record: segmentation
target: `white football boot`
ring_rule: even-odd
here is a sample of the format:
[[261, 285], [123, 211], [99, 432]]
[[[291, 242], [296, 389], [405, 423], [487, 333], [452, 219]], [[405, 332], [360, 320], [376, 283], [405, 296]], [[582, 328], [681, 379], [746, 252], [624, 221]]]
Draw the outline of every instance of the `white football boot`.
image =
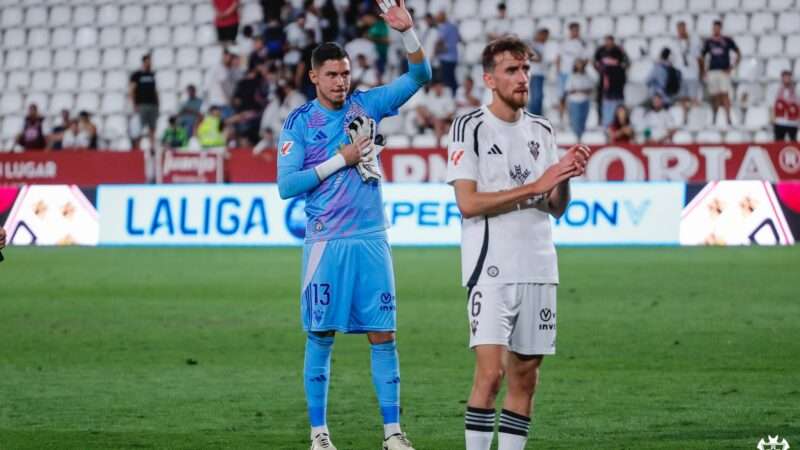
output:
[[318, 433], [314, 438], [311, 445], [310, 450], [337, 450], [335, 446], [332, 443], [328, 434], [326, 433]]
[[383, 445], [383, 450], [414, 450], [410, 441], [406, 437], [405, 433], [396, 433], [385, 439]]

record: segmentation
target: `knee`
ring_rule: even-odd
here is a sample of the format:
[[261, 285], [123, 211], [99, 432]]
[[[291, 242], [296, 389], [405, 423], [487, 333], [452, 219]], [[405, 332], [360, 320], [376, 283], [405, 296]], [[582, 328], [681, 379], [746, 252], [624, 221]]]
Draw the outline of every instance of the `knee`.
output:
[[528, 367], [523, 370], [516, 371], [512, 374], [509, 374], [509, 390], [512, 390], [532, 395], [535, 391], [539, 381], [539, 367], [537, 364], [536, 366]]
[[394, 341], [395, 339], [395, 332], [371, 332], [367, 334], [368, 339], [371, 344], [382, 344]]
[[505, 374], [503, 368], [483, 368], [478, 370], [475, 382], [475, 389], [484, 395], [493, 397], [497, 395], [501, 387], [503, 379]]

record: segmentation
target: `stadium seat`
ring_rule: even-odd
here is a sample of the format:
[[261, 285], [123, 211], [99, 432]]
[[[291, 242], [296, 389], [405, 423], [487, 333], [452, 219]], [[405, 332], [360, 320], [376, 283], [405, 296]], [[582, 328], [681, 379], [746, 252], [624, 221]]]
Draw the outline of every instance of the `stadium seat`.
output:
[[187, 24], [191, 23], [192, 13], [192, 9], [190, 5], [179, 3], [181, 4], [173, 4], [170, 9], [169, 16], [169, 23], [173, 25], [180, 25]]
[[[739, 0], [716, 0], [716, 11], [722, 13], [731, 12], [735, 12], [739, 10]], [[727, 29], [727, 24], [725, 24], [725, 28]]]
[[144, 23], [148, 26], [160, 25], [166, 22], [168, 18], [169, 10], [165, 5], [161, 4], [153, 4], [148, 6], [146, 11]]
[[41, 114], [46, 115], [48, 111], [49, 105], [49, 98], [47, 94], [43, 93], [31, 93], [27, 95], [24, 104], [27, 105], [36, 104], [38, 109]]
[[196, 30], [195, 37], [196, 45], [202, 46], [206, 46], [216, 44], [217, 40], [216, 31], [214, 27], [209, 25], [199, 26]]
[[42, 28], [38, 28], [29, 30], [28, 34], [27, 45], [32, 48], [47, 47], [50, 43], [50, 33], [49, 29]]
[[765, 10], [767, 7], [767, 0], [742, 0], [742, 4], [741, 8], [745, 11], [752, 12]]
[[97, 24], [101, 26], [117, 26], [119, 23], [120, 10], [118, 4], [113, 3], [109, 3], [101, 6], [98, 13], [98, 17]]
[[55, 87], [57, 90], [70, 91], [75, 91], [78, 87], [78, 74], [73, 70], [65, 70], [58, 72]]
[[[635, 1], [636, 12], [641, 15], [645, 16], [660, 12], [660, 4], [659, 0], [651, 0], [647, 1]], [[664, 1], [670, 1], [666, 0]]]
[[778, 32], [785, 34], [795, 34], [800, 32], [800, 13], [794, 12], [785, 12], [787, 13], [780, 14], [778, 20]]
[[68, 25], [74, 25], [74, 21], [72, 19], [72, 8], [68, 5], [57, 5], [52, 7], [50, 11], [49, 22], [49, 27], [56, 27]]
[[149, 52], [149, 49], [142, 47], [138, 47], [134, 48], [130, 48], [127, 52], [126, 57], [126, 67], [132, 69], [141, 67], [141, 61], [143, 56]]
[[424, 134], [420, 135], [416, 135], [412, 137], [412, 146], [418, 148], [434, 148], [438, 146], [436, 141], [436, 137], [432, 134]]
[[422, 17], [428, 12], [427, 5], [427, 0], [409, 0], [405, 2], [407, 7], [414, 10], [416, 17]]
[[462, 41], [467, 42], [467, 43], [476, 39], [480, 36], [484, 34], [483, 25], [482, 21], [478, 19], [467, 19], [460, 22], [459, 27], [459, 33], [461, 36]]
[[159, 96], [160, 108], [160, 112], [164, 114], [173, 114], [177, 112], [179, 106], [177, 93], [168, 91], [160, 91]]
[[125, 63], [125, 56], [124, 51], [118, 48], [108, 48], [103, 51], [102, 56], [102, 60], [101, 64], [102, 68], [107, 70], [122, 67]]
[[100, 65], [100, 51], [95, 47], [93, 48], [89, 48], [79, 51], [78, 58], [77, 67], [81, 69], [97, 69]]
[[20, 49], [15, 49], [13, 50], [9, 50], [6, 54], [4, 70], [23, 69], [27, 67], [28, 53], [27, 51]]
[[[688, 14], [674, 14], [670, 16], [669, 25], [668, 29], [670, 34], [674, 33], [677, 28], [677, 24], [682, 21], [685, 22], [687, 29], [690, 33], [696, 32], [695, 19], [694, 15]], [[700, 33], [701, 37], [707, 35], [707, 33]]]
[[99, 46], [104, 47], [117, 47], [121, 46], [122, 42], [122, 29], [118, 27], [107, 27], [101, 29], [99, 40]]
[[792, 69], [791, 61], [787, 58], [783, 57], [776, 57], [778, 58], [773, 58], [768, 61], [766, 69], [766, 74], [767, 78], [771, 80], [775, 80], [779, 79], [782, 71]]
[[758, 107], [754, 107], [748, 108], [743, 125], [747, 129], [753, 131], [758, 130], [766, 126], [769, 122], [769, 112], [767, 106], [760, 106]]
[[736, 37], [736, 42], [744, 58], [745, 57], [754, 56], [756, 53], [756, 49], [757, 45], [755, 35], [740, 35]]
[[680, 129], [673, 135], [672, 142], [675, 144], [684, 145], [689, 144], [693, 144], [694, 140], [692, 133], [686, 130]]
[[796, 59], [793, 71], [796, 77], [798, 73], [799, 75], [800, 73], [800, 58]]
[[586, 131], [582, 137], [582, 143], [589, 145], [603, 145], [607, 144], [607, 137], [605, 133], [601, 131]]
[[428, 7], [430, 12], [437, 15], [440, 11], [444, 11], [449, 17], [451, 14], [451, 4], [449, 0], [429, 0]]
[[177, 47], [186, 46], [191, 46], [195, 45], [194, 39], [195, 37], [194, 32], [194, 28], [190, 25], [186, 25], [184, 26], [180, 26], [174, 29], [173, 34], [172, 40], [172, 44]]
[[612, 34], [615, 26], [614, 19], [609, 16], [597, 16], [592, 18], [589, 24], [588, 35], [591, 38], [596, 39], [600, 39], [607, 35]]
[[511, 25], [511, 33], [514, 34], [521, 39], [525, 41], [529, 41], [532, 40], [534, 33], [534, 28], [532, 25], [532, 21], [527, 16], [522, 18], [514, 19]]
[[[714, 10], [713, 0], [688, 0], [688, 11], [695, 13], [701, 13]], [[669, 1], [666, 2], [669, 3]]]
[[[665, 48], [672, 48], [674, 41], [671, 37], [659, 37], [651, 40], [650, 45], [650, 50], [649, 54], [653, 61], [657, 61], [660, 57], [661, 51]], [[675, 55], [671, 55], [673, 63], [679, 58], [679, 55]]]
[[587, 16], [592, 17], [594, 21], [598, 15], [608, 14], [608, 4], [606, 0], [589, 0], [584, 2], [582, 13]]
[[627, 106], [636, 106], [648, 100], [649, 94], [647, 87], [643, 84], [639, 83], [630, 82], [626, 84], [624, 92], [625, 92], [625, 102]]
[[616, 15], [627, 14], [631, 13], [634, 9], [633, 0], [610, 0], [609, 8], [610, 12]]
[[386, 145], [387, 148], [406, 148], [411, 146], [411, 141], [407, 135], [401, 134], [389, 134], [387, 138]]
[[[76, 7], [73, 12], [72, 17], [72, 24], [77, 27], [91, 25], [96, 25], [96, 8], [91, 4], [87, 5], [81, 5]], [[51, 11], [51, 21], [53, 14]]]
[[697, 15], [696, 26], [696, 31], [702, 36], [708, 36], [712, 33], [713, 22], [720, 19], [719, 15], [714, 13], [705, 13]]
[[[2, 137], [4, 140], [8, 140], [12, 139], [21, 132], [24, 122], [24, 117], [17, 115], [10, 115], [4, 117], [3, 121], [2, 130]], [[17, 111], [13, 111], [16, 113]]]
[[25, 26], [29, 28], [39, 27], [44, 26], [47, 24], [48, 17], [47, 8], [40, 6], [33, 7], [29, 7], [26, 11], [25, 18]]
[[642, 34], [646, 36], [655, 36], [667, 34], [668, 29], [667, 17], [664, 15], [652, 15], [652, 14], [644, 17], [642, 28]]
[[10, 49], [13, 48], [20, 48], [26, 46], [26, 33], [24, 29], [20, 28], [15, 28], [6, 30], [3, 36], [3, 46]]
[[775, 30], [775, 18], [773, 13], [769, 12], [761, 12], [753, 14], [750, 21], [749, 32], [756, 34], [761, 34]]
[[184, 47], [179, 49], [176, 59], [176, 66], [180, 68], [190, 68], [198, 66], [199, 61], [199, 57], [197, 49], [192, 47]]
[[675, 124], [683, 124], [685, 117], [685, 112], [682, 106], [676, 103], [671, 106], [668, 110]]
[[769, 0], [769, 9], [775, 11], [783, 11], [788, 10], [795, 6], [795, 0]]
[[74, 50], [66, 49], [63, 49], [54, 51], [53, 56], [53, 69], [65, 69], [74, 68], [76, 64], [76, 54]]
[[722, 135], [719, 131], [707, 129], [698, 132], [695, 138], [695, 142], [703, 144], [717, 143], [722, 142]]
[[629, 82], [644, 84], [648, 75], [653, 65], [652, 61], [640, 60], [632, 63], [631, 67], [629, 71]]
[[760, 104], [764, 101], [765, 97], [760, 82], [740, 82], [736, 89], [735, 100], [735, 104], [740, 107], [747, 107]]
[[746, 132], [738, 130], [731, 130], [726, 132], [724, 137], [723, 142], [732, 144], [745, 143], [751, 142], [752, 138], [749, 132]]
[[790, 35], [786, 37], [785, 52], [786, 55], [796, 57], [800, 56], [800, 33]]
[[666, 13], [682, 13], [687, 11], [686, 0], [665, 0], [662, 4], [662, 11]]
[[623, 38], [638, 35], [640, 30], [641, 25], [641, 21], [638, 16], [632, 15], [625, 16], [621, 16], [617, 18], [617, 30], [616, 35], [618, 38], [623, 37]]
[[179, 89], [177, 82], [178, 77], [176, 71], [172, 70], [160, 70], [156, 72], [156, 82], [159, 90], [166, 90], [173, 91]]
[[623, 47], [629, 58], [634, 62], [641, 59], [644, 55], [648, 54], [648, 43], [647, 39], [639, 37], [632, 37], [624, 40], [623, 43]]
[[688, 115], [687, 125], [689, 130], [694, 131], [699, 131], [704, 129], [711, 125], [711, 110], [709, 106], [705, 104], [690, 108]]
[[560, 146], [569, 146], [574, 145], [578, 143], [577, 138], [574, 133], [570, 130], [566, 130], [556, 135], [556, 144]]
[[[250, 2], [243, 5], [241, 12], [241, 21], [246, 24], [259, 23], [263, 21], [263, 12], [261, 7], [258, 3], [254, 2]], [[461, 7], [460, 3], [458, 7]]]
[[47, 69], [51, 67], [52, 59], [52, 54], [50, 50], [45, 48], [42, 48], [34, 50], [30, 53], [29, 64], [29, 68], [34, 69]]
[[60, 111], [66, 109], [72, 111], [74, 107], [74, 98], [73, 94], [64, 92], [59, 92], [51, 96], [49, 108], [50, 108], [50, 114], [54, 115], [60, 113]]
[[562, 20], [560, 18], [552, 16], [547, 16], [539, 19], [537, 24], [537, 28], [546, 28], [550, 31], [550, 35], [551, 39], [559, 39], [564, 36], [562, 24]]
[[757, 130], [753, 135], [753, 142], [758, 143], [768, 143], [774, 141], [774, 137], [772, 132], [768, 132], [764, 130]]
[[61, 27], [63, 28], [55, 28], [51, 37], [51, 42], [53, 47], [58, 48], [65, 48], [73, 46], [73, 30], [70, 28]]
[[169, 27], [163, 26], [158, 26], [149, 28], [147, 44], [152, 48], [173, 45], [175, 44], [171, 40], [171, 32]]
[[582, 13], [582, 0], [559, 0], [557, 3], [557, 14], [562, 17], [565, 17], [570, 19], [577, 15]]
[[[162, 47], [155, 49], [152, 53], [152, 64], [155, 71], [158, 71], [165, 68], [170, 68], [174, 66], [175, 61], [175, 57], [172, 48], [166, 47]], [[179, 52], [184, 50], [186, 47], [179, 49]]]
[[18, 27], [23, 21], [24, 17], [23, 12], [21, 8], [13, 7], [2, 7], [2, 18], [0, 21], [0, 25], [5, 29], [9, 29], [14, 27]]
[[78, 96], [76, 100], [75, 108], [80, 111], [87, 111], [92, 113], [98, 110], [100, 102], [98, 94], [91, 92], [81, 92]]
[[746, 14], [732, 12], [725, 15], [723, 22], [723, 28], [727, 34], [737, 34], [742, 33], [747, 31], [748, 27], [748, 18]]
[[22, 99], [22, 95], [18, 92], [14, 92], [6, 91], [0, 99], [0, 113], [5, 114], [19, 114], [23, 110], [24, 106]]
[[30, 83], [30, 73], [26, 70], [22, 71], [18, 71], [10, 72], [7, 79], [6, 84], [6, 88], [12, 90], [19, 90], [26, 91]]
[[144, 23], [144, 10], [142, 6], [138, 4], [133, 3], [129, 3], [124, 6], [121, 15], [121, 23], [126, 26], [143, 25]]
[[129, 78], [125, 71], [119, 70], [113, 70], [106, 72], [104, 79], [104, 89], [108, 91], [112, 91], [123, 92], [127, 89], [129, 82]]
[[763, 67], [756, 58], [743, 58], [742, 62], [739, 65], [736, 72], [736, 78], [745, 81], [756, 81], [763, 73]]
[[97, 47], [98, 38], [96, 29], [92, 27], [83, 27], [78, 29], [77, 33], [75, 37], [75, 45], [79, 48], [93, 48]]
[[511, 2], [516, 4], [513, 10], [509, 9], [508, 12], [510, 17], [517, 17], [521, 15], [531, 14], [538, 18], [554, 15], [556, 11], [556, 2], [553, 0], [533, 0], [533, 4], [529, 6], [529, 2], [526, 0], [516, 0]]
[[97, 91], [102, 89], [103, 85], [103, 77], [102, 73], [98, 70], [86, 70], [81, 73], [80, 82], [80, 91]]
[[126, 103], [127, 101], [125, 96], [120, 93], [116, 92], [117, 93], [108, 93], [104, 94], [102, 98], [102, 102], [100, 106], [100, 112], [103, 114], [112, 114], [121, 113], [125, 112]]
[[190, 84], [197, 86], [203, 86], [203, 76], [199, 70], [193, 69], [185, 69], [180, 72], [179, 81], [179, 86], [187, 86]]
[[145, 28], [140, 26], [134, 26], [125, 28], [123, 44], [128, 47], [145, 45], [147, 40], [147, 33]]
[[196, 5], [194, 9], [194, 24], [205, 24], [212, 23], [214, 19], [215, 13], [213, 8], [210, 2], [208, 3], [201, 3]]
[[758, 48], [758, 57], [768, 57], [782, 54], [783, 50], [783, 38], [781, 35], [763, 35], [759, 41]]
[[222, 48], [216, 44], [212, 46], [206, 46], [202, 51], [201, 59], [201, 63], [203, 67], [211, 68], [221, 63], [222, 55]]

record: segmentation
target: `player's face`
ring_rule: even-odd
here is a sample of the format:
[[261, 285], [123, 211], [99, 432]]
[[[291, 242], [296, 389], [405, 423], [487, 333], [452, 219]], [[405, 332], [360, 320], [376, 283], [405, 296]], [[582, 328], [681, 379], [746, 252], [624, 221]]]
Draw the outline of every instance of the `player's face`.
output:
[[523, 108], [527, 105], [529, 93], [528, 85], [530, 64], [527, 58], [507, 52], [495, 56], [495, 66], [493, 72], [484, 74], [484, 82], [492, 90], [494, 95], [502, 101], [515, 109]]
[[327, 60], [319, 67], [309, 72], [310, 80], [316, 85], [317, 95], [322, 99], [330, 103], [335, 106], [341, 106], [345, 100], [350, 88], [350, 63], [348, 58], [337, 60]]

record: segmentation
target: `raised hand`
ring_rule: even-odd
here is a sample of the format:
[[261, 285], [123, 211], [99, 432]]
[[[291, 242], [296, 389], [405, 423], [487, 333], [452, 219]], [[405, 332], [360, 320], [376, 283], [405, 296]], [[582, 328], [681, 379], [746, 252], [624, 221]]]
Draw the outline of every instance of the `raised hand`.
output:
[[571, 167], [575, 173], [571, 176], [579, 176], [585, 173], [586, 164], [591, 153], [591, 151], [587, 146], [578, 144], [571, 147], [559, 161], [560, 164], [566, 167]]
[[408, 30], [413, 26], [413, 21], [405, 6], [404, 0], [376, 0], [376, 2], [382, 11], [381, 18], [386, 22], [389, 27], [401, 32]]

